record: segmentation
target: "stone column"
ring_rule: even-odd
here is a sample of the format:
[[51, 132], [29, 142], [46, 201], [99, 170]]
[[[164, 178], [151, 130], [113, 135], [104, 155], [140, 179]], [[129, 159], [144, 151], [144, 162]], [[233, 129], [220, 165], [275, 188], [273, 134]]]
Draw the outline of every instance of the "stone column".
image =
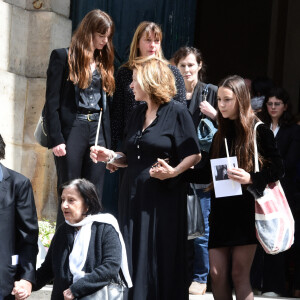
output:
[[0, 131], [6, 143], [6, 158], [3, 162], [4, 165], [17, 171], [30, 178], [33, 186], [38, 214], [39, 218], [44, 217], [55, 220], [57, 207], [56, 186], [56, 174], [51, 151], [41, 147], [36, 143], [33, 134], [45, 100], [46, 72], [51, 51], [56, 48], [67, 47], [71, 39], [71, 21], [69, 20], [70, 0], [10, 0], [0, 1], [0, 85]]

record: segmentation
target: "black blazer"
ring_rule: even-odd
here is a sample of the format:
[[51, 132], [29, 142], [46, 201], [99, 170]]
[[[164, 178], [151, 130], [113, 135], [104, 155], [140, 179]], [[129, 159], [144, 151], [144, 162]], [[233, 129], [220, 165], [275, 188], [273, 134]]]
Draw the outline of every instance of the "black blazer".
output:
[[[191, 101], [189, 108], [190, 113], [191, 112], [194, 123], [196, 127], [199, 125], [200, 119], [204, 116], [201, 112], [199, 107], [201, 102], [203, 101], [203, 97], [202, 95], [203, 91], [207, 84], [199, 81], [195, 87]], [[207, 101], [210, 105], [211, 104], [215, 109], [217, 105], [217, 93], [218, 87], [214, 85], [210, 84], [209, 85], [208, 90]], [[207, 115], [206, 118], [208, 118]]]
[[[0, 183], [0, 298], [4, 297], [10, 294], [13, 288], [15, 280], [25, 279], [33, 283], [35, 282], [35, 278], [36, 256], [38, 252], [38, 247], [37, 243], [38, 235], [38, 226], [36, 210], [32, 188], [31, 184], [28, 178], [16, 172], [5, 167], [0, 162], [0, 167], [3, 173], [3, 179]], [[12, 265], [12, 255], [19, 255], [19, 263], [16, 265]]]
[[[69, 135], [79, 107], [79, 99], [76, 97], [78, 86], [74, 85], [72, 81], [68, 80], [69, 72], [67, 57], [67, 49], [63, 48], [61, 49], [56, 49], [52, 51], [47, 72], [46, 97], [45, 112], [48, 134], [48, 147], [52, 148], [60, 144], [66, 144], [66, 141]], [[110, 121], [109, 104], [111, 100], [102, 89], [102, 93], [103, 109], [101, 123], [106, 144], [106, 148], [110, 148], [111, 144]]]
[[300, 160], [300, 125], [294, 124], [289, 126], [285, 125], [281, 126], [275, 138], [279, 151], [284, 163], [285, 171], [285, 176], [280, 180], [285, 193], [293, 212], [296, 205], [296, 201], [300, 199], [296, 199], [296, 188], [295, 181], [297, 168], [297, 164]]
[[93, 222], [91, 229], [91, 236], [86, 261], [83, 269], [86, 275], [74, 283], [69, 267], [69, 256], [72, 250], [74, 241], [74, 228], [64, 222], [57, 230], [53, 238], [45, 259], [42, 265], [37, 271], [37, 276], [36, 283], [33, 287], [34, 291], [40, 289], [51, 280], [54, 279], [53, 288], [51, 299], [56, 300], [63, 300], [63, 290], [70, 288], [75, 298], [79, 298], [95, 292], [112, 281], [116, 281], [120, 269], [122, 250], [118, 234], [115, 230], [112, 225], [104, 223]]
[[[203, 98], [202, 94], [204, 89], [207, 85], [208, 84], [198, 81], [197, 85], [195, 87], [189, 108], [189, 110], [192, 116], [195, 127], [197, 128], [200, 122], [201, 118], [205, 117], [209, 119], [209, 117], [205, 116], [200, 110], [200, 104], [203, 100]], [[217, 106], [217, 93], [218, 87], [214, 85], [210, 84], [209, 83], [208, 92], [207, 99], [206, 99], [208, 103], [214, 107], [216, 110]], [[206, 165], [207, 161], [209, 160], [209, 156], [207, 152], [203, 151], [201, 151], [202, 158], [200, 162], [194, 167], [195, 170], [199, 168], [201, 168]], [[214, 123], [215, 127], [217, 127], [216, 121], [212, 120], [210, 120]]]

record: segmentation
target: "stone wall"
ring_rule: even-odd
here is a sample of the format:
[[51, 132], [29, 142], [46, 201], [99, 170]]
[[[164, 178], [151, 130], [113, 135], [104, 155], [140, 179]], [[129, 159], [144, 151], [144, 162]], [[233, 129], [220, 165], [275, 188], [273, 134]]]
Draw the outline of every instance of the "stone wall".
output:
[[6, 158], [3, 162], [4, 165], [17, 171], [30, 178], [33, 186], [38, 214], [39, 218], [44, 217], [55, 220], [57, 206], [56, 201], [56, 175], [52, 153], [36, 144], [33, 133], [45, 100], [46, 72], [50, 54], [53, 49], [68, 46], [71, 39], [71, 21], [69, 20], [70, 0], [10, 0], [0, 1], [0, 92], [0, 131], [6, 143]]

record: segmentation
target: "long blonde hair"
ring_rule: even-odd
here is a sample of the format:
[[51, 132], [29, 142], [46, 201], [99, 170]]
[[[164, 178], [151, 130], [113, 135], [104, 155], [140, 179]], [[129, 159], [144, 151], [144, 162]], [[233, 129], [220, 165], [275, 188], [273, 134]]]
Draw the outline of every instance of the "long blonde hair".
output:
[[[149, 36], [151, 32], [153, 32], [155, 37], [156, 38], [160, 40], [161, 43], [162, 41], [163, 36], [162, 31], [159, 25], [153, 22], [146, 21], [142, 21], [138, 26], [134, 34], [130, 47], [130, 51], [129, 58], [128, 62], [123, 65], [129, 68], [132, 64], [134, 59], [140, 56], [140, 52], [138, 46], [139, 46], [139, 42], [144, 32], [146, 32], [147, 37]], [[164, 55], [163, 54], [161, 46], [158, 53], [157, 52], [157, 57], [164, 59]]]
[[[69, 78], [74, 84], [78, 84], [80, 88], [84, 89], [88, 87], [90, 83], [92, 75], [90, 68], [90, 64], [91, 58], [95, 60], [98, 71], [101, 73], [102, 81], [102, 87], [109, 95], [113, 94], [115, 88], [114, 73], [114, 50], [112, 42], [112, 38], [114, 31], [114, 24], [110, 16], [106, 13], [98, 9], [95, 9], [90, 12], [84, 17], [75, 33], [73, 35], [69, 50], [68, 61], [70, 73], [69, 74]], [[100, 50], [97, 49], [92, 53], [93, 34], [95, 33], [106, 34], [110, 28], [110, 33], [107, 44]]]
[[175, 78], [173, 73], [168, 66], [167, 62], [155, 56], [151, 56], [147, 57], [138, 57], [132, 61], [132, 68], [137, 70], [137, 80], [140, 85], [142, 90], [148, 94], [151, 100], [155, 103], [159, 105], [169, 102], [176, 95], [176, 91]]

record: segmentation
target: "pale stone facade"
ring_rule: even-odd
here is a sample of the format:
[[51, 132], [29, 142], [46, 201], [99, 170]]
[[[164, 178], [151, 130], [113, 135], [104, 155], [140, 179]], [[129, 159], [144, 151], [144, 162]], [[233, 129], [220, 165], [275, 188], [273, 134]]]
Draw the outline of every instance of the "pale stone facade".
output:
[[3, 162], [4, 165], [17, 171], [30, 178], [33, 186], [38, 214], [39, 218], [44, 217], [55, 220], [57, 207], [56, 192], [56, 174], [53, 159], [51, 152], [39, 146], [35, 141], [33, 133], [45, 100], [46, 72], [51, 51], [56, 48], [65, 47], [69, 45], [71, 38], [72, 25], [69, 19], [70, 0], [10, 0], [0, 1], [0, 112], [0, 131], [6, 143], [6, 158]]

